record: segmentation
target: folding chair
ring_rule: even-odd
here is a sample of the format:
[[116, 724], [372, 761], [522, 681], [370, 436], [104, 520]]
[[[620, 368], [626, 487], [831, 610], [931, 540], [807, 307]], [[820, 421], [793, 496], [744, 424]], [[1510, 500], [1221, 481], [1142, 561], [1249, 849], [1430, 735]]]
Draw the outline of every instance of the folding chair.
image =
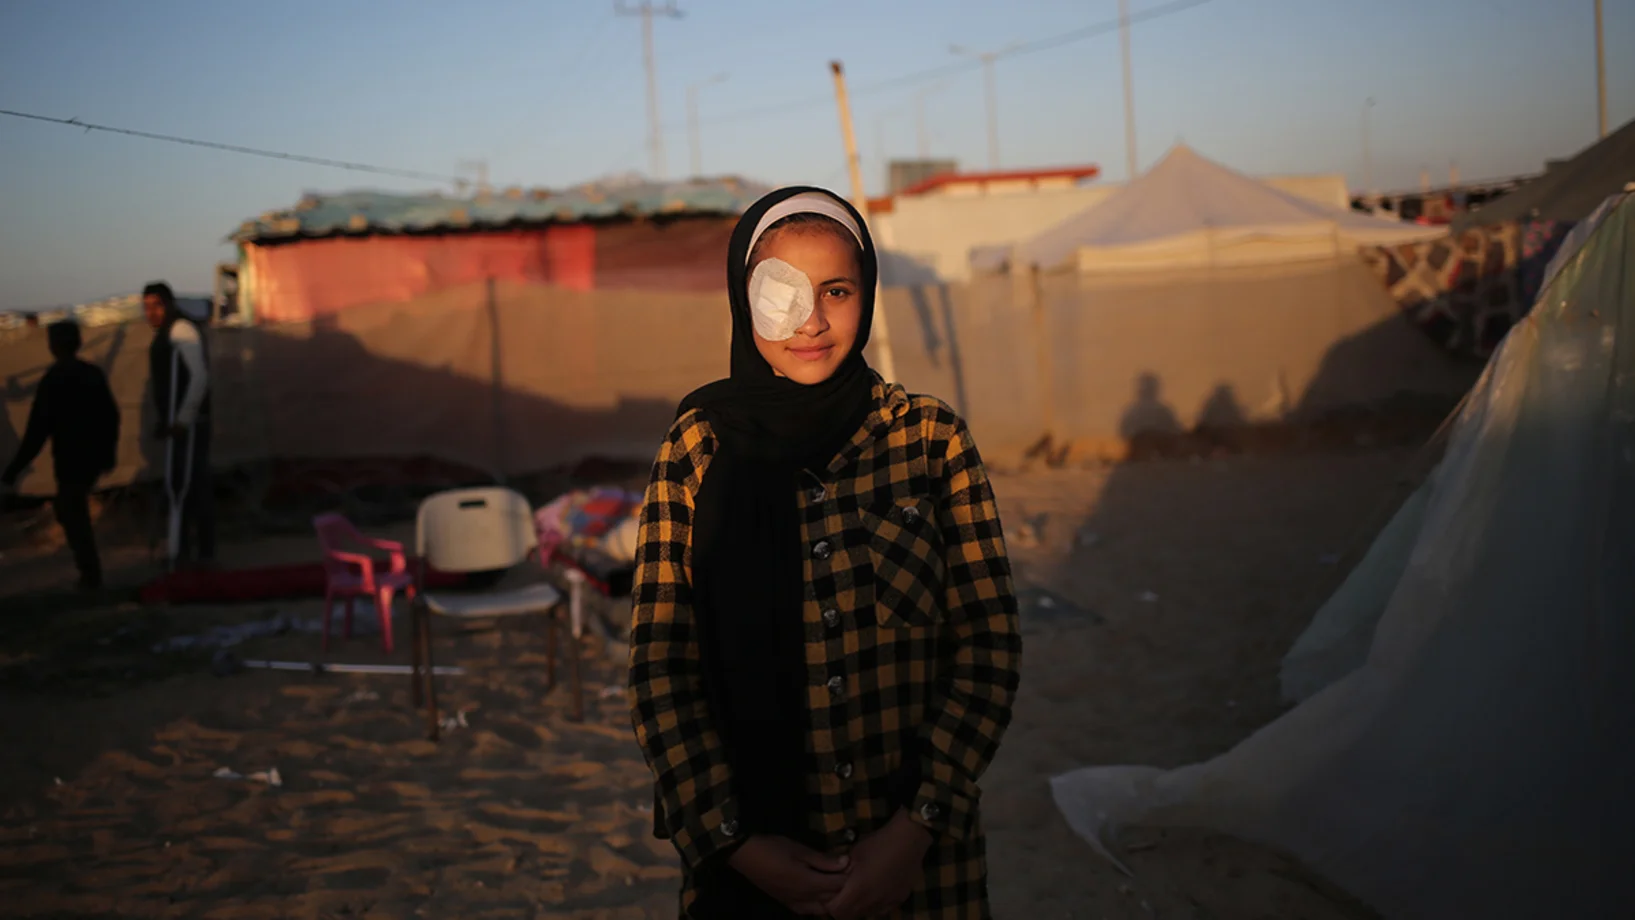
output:
[[[422, 563], [416, 569], [423, 573], [428, 566], [446, 572], [469, 573], [509, 569], [528, 558], [538, 545], [531, 505], [522, 495], [500, 486], [447, 491], [427, 498], [418, 509], [416, 532], [416, 554]], [[563, 609], [561, 592], [549, 584], [540, 582], [512, 590], [469, 595], [429, 594], [422, 589], [411, 606], [413, 662], [411, 672], [413, 705], [427, 707], [429, 739], [437, 741], [440, 729], [435, 696], [430, 622], [433, 615], [470, 620], [533, 614], [546, 616], [548, 690], [556, 685], [556, 635]], [[582, 574], [570, 570], [570, 604], [572, 720], [584, 719], [579, 647], [582, 632]]]

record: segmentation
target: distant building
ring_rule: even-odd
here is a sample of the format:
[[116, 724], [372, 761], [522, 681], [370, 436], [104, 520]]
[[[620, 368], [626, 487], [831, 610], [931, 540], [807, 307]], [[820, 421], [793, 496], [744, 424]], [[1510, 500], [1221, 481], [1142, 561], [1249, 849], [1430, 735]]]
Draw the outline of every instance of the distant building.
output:
[[915, 159], [913, 160], [892, 160], [888, 166], [888, 195], [896, 195], [936, 177], [958, 172], [958, 161], [953, 159]]
[[[950, 173], [934, 176], [892, 195], [870, 200], [871, 222], [882, 251], [882, 280], [888, 287], [965, 281], [970, 277], [970, 255], [974, 248], [1013, 243], [1028, 239], [1101, 202], [1123, 185], [1099, 182], [1101, 170], [1095, 163], [1053, 168], [994, 172]], [[1261, 180], [1283, 192], [1333, 207], [1346, 208], [1348, 199], [1343, 176], [1331, 174], [1267, 177]]]
[[302, 321], [358, 306], [405, 302], [444, 289], [491, 280], [557, 286], [570, 290], [659, 289], [671, 292], [719, 290], [724, 283], [721, 261], [738, 216], [768, 188], [734, 179], [670, 183], [624, 182], [587, 185], [564, 191], [510, 189], [469, 198], [365, 192], [306, 197], [294, 207], [246, 221], [230, 236], [240, 247], [239, 266], [218, 268], [218, 302], [230, 299], [239, 323]]

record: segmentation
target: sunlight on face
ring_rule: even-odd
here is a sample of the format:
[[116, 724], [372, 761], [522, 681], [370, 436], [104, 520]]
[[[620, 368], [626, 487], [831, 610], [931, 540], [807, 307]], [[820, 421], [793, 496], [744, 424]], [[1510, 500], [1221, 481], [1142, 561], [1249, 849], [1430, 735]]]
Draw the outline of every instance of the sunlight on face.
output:
[[757, 261], [775, 257], [804, 272], [813, 283], [814, 311], [807, 321], [788, 341], [772, 342], [755, 335], [755, 344], [761, 355], [778, 375], [808, 386], [818, 384], [832, 376], [850, 352], [858, 334], [861, 317], [860, 269], [856, 248], [829, 231], [792, 227], [776, 231], [757, 251]]
[[146, 294], [143, 298], [144, 311], [145, 317], [151, 326], [158, 328], [166, 318], [167, 310], [161, 297], [155, 294]]

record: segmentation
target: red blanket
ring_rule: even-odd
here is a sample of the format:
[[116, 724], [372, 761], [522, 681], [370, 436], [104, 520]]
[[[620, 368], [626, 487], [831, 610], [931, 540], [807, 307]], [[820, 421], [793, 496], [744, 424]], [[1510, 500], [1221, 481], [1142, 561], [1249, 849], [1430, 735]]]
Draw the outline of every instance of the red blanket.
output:
[[[321, 596], [325, 593], [325, 575], [322, 562], [234, 570], [186, 571], [164, 575], [144, 585], [139, 592], [142, 603], [232, 603]], [[427, 588], [461, 587], [467, 578], [464, 574], [446, 573], [434, 569], [427, 572], [424, 583]]]

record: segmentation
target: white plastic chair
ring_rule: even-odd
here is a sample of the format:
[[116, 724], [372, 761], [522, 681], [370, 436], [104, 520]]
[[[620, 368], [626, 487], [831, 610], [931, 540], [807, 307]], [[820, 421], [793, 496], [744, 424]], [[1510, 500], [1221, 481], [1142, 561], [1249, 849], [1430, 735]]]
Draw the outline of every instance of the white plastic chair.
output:
[[[538, 547], [532, 508], [525, 497], [501, 486], [446, 491], [425, 499], [418, 510], [416, 529], [416, 554], [421, 574], [429, 566], [445, 572], [466, 573], [506, 570], [527, 559]], [[533, 614], [546, 615], [548, 689], [555, 686], [556, 634], [563, 606], [561, 593], [550, 584], [539, 582], [512, 590], [466, 595], [420, 593], [412, 606], [413, 704], [427, 706], [429, 735], [435, 741], [440, 730], [434, 689], [430, 621], [432, 615], [470, 620]], [[574, 721], [584, 718], [578, 643], [582, 634], [582, 573], [569, 570], [571, 651], [570, 660]]]

